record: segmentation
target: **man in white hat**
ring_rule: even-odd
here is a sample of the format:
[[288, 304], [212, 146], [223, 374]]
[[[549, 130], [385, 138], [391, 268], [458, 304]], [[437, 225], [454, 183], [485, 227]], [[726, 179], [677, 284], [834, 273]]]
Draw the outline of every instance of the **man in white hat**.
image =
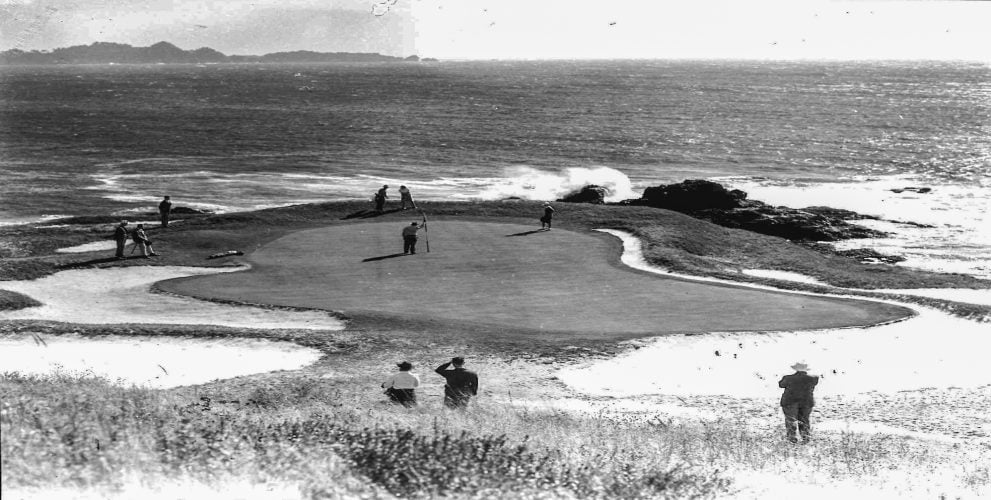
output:
[[804, 442], [808, 442], [811, 438], [810, 414], [814, 405], [813, 391], [819, 380], [819, 376], [812, 376], [807, 373], [808, 365], [803, 362], [798, 362], [790, 367], [795, 370], [794, 374], [784, 376], [779, 382], [779, 387], [784, 389], [780, 404], [785, 416], [786, 433], [789, 440], [794, 443], [798, 442], [796, 434], [796, 424]]

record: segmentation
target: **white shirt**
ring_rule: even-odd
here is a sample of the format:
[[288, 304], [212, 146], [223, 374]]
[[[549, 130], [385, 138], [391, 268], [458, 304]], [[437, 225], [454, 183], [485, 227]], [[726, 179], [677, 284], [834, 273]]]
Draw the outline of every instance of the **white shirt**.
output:
[[418, 376], [408, 371], [401, 371], [394, 374], [383, 383], [383, 388], [408, 389], [413, 389], [419, 386], [419, 380]]

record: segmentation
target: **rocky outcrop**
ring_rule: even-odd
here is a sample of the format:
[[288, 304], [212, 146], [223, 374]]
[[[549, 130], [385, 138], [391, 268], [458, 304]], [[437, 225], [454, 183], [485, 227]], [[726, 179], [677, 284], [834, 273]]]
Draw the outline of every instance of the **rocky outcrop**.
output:
[[738, 190], [728, 190], [718, 183], [705, 180], [687, 180], [680, 183], [645, 188], [640, 204], [682, 212], [688, 212], [709, 209], [729, 209], [741, 207], [741, 202], [748, 196], [745, 192]]
[[603, 204], [608, 193], [607, 189], [603, 187], [595, 185], [587, 185], [580, 190], [569, 194], [557, 200], [559, 202], [582, 203], [599, 204]]
[[851, 224], [845, 220], [872, 218], [854, 212], [826, 207], [816, 207], [802, 210], [785, 207], [775, 207], [759, 201], [747, 199], [747, 193], [739, 190], [729, 190], [717, 183], [704, 180], [687, 180], [681, 183], [647, 188], [640, 200], [629, 200], [630, 204], [643, 205], [678, 211], [726, 227], [742, 229], [793, 240], [808, 241], [833, 241], [855, 238], [884, 237], [886, 233]]

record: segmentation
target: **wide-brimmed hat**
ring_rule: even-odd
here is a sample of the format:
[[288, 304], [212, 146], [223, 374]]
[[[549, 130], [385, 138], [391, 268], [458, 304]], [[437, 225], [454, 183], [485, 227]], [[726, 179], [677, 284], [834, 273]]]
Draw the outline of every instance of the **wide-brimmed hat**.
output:
[[413, 366], [410, 362], [406, 361], [404, 361], [396, 364], [398, 366], [400, 370], [405, 371], [412, 370]]
[[808, 366], [806, 363], [802, 362], [798, 362], [792, 365], [791, 364], [791, 368], [797, 371], [806, 371], [808, 370]]

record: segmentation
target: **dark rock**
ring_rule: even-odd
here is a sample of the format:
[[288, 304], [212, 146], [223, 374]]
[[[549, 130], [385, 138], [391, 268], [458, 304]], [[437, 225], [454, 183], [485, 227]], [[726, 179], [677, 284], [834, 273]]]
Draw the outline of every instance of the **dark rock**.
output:
[[739, 190], [727, 190], [720, 184], [706, 180], [692, 179], [680, 183], [646, 188], [643, 194], [641, 204], [657, 208], [661, 208], [683, 212], [710, 209], [731, 209], [741, 206], [741, 201], [746, 199], [747, 194]]
[[889, 190], [895, 193], [901, 193], [905, 191], [915, 192], [916, 193], [923, 194], [931, 192], [933, 188], [925, 187], [907, 187], [899, 189], [895, 188]]
[[605, 198], [608, 193], [607, 189], [603, 187], [594, 185], [588, 185], [577, 191], [569, 194], [557, 200], [561, 202], [582, 203], [601, 204], [605, 202]]
[[886, 233], [851, 224], [845, 221], [872, 217], [845, 210], [817, 207], [801, 210], [784, 207], [775, 207], [756, 200], [746, 200], [747, 194], [739, 190], [728, 190], [718, 183], [704, 180], [687, 180], [682, 183], [646, 188], [642, 199], [631, 203], [678, 211], [726, 227], [742, 229], [792, 240], [819, 241], [833, 241], [855, 238], [884, 237]]
[[894, 264], [906, 260], [904, 257], [892, 255], [883, 254], [872, 249], [864, 248], [855, 249], [836, 251], [834, 253], [842, 256], [854, 258], [864, 263], [879, 263]]
[[195, 209], [187, 207], [174, 207], [171, 211], [172, 214], [184, 214], [188, 215], [197, 214], [209, 214], [213, 212]]
[[850, 210], [821, 206], [815, 206], [802, 209], [804, 211], [823, 216], [844, 220], [863, 220], [867, 219], [872, 220], [879, 220], [879, 217], [862, 214]]

